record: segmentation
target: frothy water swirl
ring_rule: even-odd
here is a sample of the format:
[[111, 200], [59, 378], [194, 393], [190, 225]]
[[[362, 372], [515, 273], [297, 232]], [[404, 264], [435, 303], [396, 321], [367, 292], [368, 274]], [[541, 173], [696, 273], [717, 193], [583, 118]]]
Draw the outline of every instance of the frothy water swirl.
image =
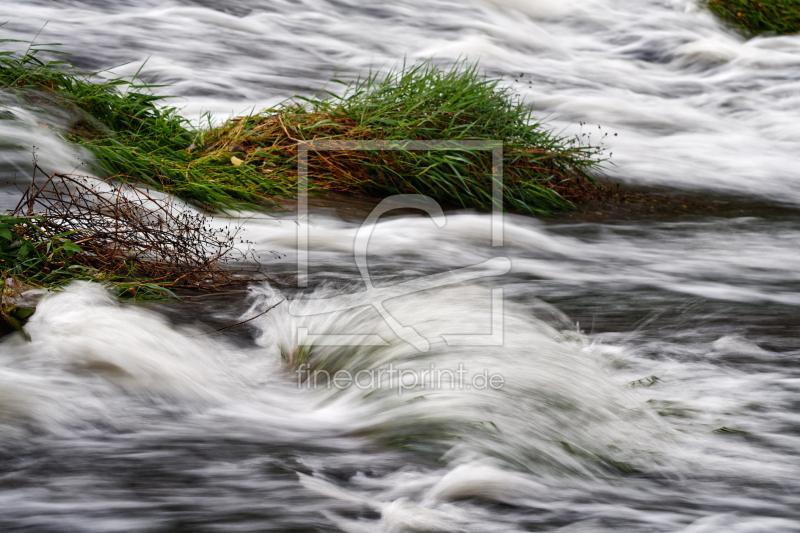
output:
[[[96, 285], [78, 284], [44, 297], [28, 326], [30, 344], [14, 334], [0, 341], [0, 526], [9, 531], [623, 531], [798, 531], [798, 452], [797, 294], [800, 227], [794, 219], [716, 218], [622, 224], [561, 224], [508, 215], [502, 250], [491, 248], [489, 215], [451, 212], [441, 229], [422, 216], [389, 217], [378, 224], [367, 252], [375, 286], [385, 287], [508, 256], [510, 273], [406, 295], [385, 302], [391, 316], [431, 341], [426, 353], [400, 338], [372, 306], [299, 317], [290, 312], [289, 300], [331, 298], [364, 290], [352, 252], [358, 224], [323, 211], [310, 218], [311, 288], [302, 293], [290, 284], [298, 254], [296, 221], [261, 215], [249, 219], [244, 230], [277, 282], [252, 286], [249, 291], [167, 305], [123, 305]], [[232, 1], [221, 5], [201, 1], [96, 3], [41, 0], [0, 5], [6, 37], [30, 39], [46, 21], [41, 40], [63, 42], [77, 65], [97, 70], [128, 62], [114, 73], [132, 75], [147, 58], [143, 76], [158, 75], [192, 120], [208, 109], [219, 118], [325, 89], [332, 74], [346, 80], [369, 68], [388, 68], [402, 60], [476, 58], [489, 74], [503, 76], [537, 111], [568, 134], [610, 132], [611, 175], [626, 182], [730, 193], [800, 204], [795, 144], [800, 135], [795, 87], [800, 67], [800, 37], [741, 39], [691, 2], [503, 0], [418, 2]], [[2, 104], [10, 114], [0, 121], [4, 183], [27, 178], [31, 145], [39, 146], [40, 164], [53, 171], [71, 171], [89, 157], [63, 141], [37, 112], [5, 93]], [[503, 345], [451, 346], [442, 335], [492, 333], [492, 288], [503, 288]], [[420, 381], [400, 387], [387, 372], [455, 371], [463, 364], [470, 388]], [[377, 335], [385, 342], [369, 346], [326, 346], [309, 341], [307, 335]], [[357, 375], [367, 387], [314, 385], [313, 371]], [[205, 335], [216, 326], [248, 319], [276, 304], [267, 314], [225, 333]], [[473, 377], [484, 371], [503, 377], [501, 387], [477, 387]]]

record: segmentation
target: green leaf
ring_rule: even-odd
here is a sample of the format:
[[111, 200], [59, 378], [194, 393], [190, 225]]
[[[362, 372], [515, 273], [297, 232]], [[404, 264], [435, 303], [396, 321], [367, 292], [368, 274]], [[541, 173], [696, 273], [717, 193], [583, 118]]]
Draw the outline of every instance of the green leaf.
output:
[[23, 307], [17, 307], [12, 311], [12, 315], [19, 320], [26, 320], [32, 316], [35, 312], [35, 308]]
[[63, 247], [65, 251], [72, 253], [80, 253], [84, 250], [81, 247], [74, 243], [70, 241], [65, 241]]
[[30, 342], [31, 338], [29, 334], [23, 329], [21, 323], [15, 318], [9, 315], [7, 322], [11, 327], [20, 333], [26, 342]]

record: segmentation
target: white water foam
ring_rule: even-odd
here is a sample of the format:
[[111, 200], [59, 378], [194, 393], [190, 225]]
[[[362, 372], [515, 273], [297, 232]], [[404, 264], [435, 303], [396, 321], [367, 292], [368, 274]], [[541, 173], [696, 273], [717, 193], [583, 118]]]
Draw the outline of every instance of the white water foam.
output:
[[[797, 306], [797, 225], [748, 219], [680, 224], [549, 226], [510, 216], [504, 232], [513, 270], [502, 282], [508, 296], [507, 347], [449, 348], [438, 339], [424, 356], [402, 341], [370, 310], [300, 319], [279, 306], [256, 322], [261, 331], [256, 348], [238, 348], [211, 337], [190, 337], [208, 328], [177, 328], [149, 309], [118, 304], [96, 286], [79, 285], [45, 299], [28, 327], [33, 343], [13, 335], [0, 342], [0, 422], [3, 457], [23, 457], [3, 472], [0, 520], [43, 530], [97, 531], [172, 527], [175, 514], [203, 515], [213, 508], [237, 509], [238, 515], [213, 514], [208, 523], [233, 525], [287, 495], [301, 495], [242, 529], [338, 527], [344, 531], [485, 530], [642, 531], [796, 531], [798, 438], [796, 354], [757, 343], [734, 322], [714, 329], [690, 312], [672, 338], [657, 315], [637, 331], [586, 337], [537, 297], [576, 299], [610, 314], [691, 301], [734, 304], [746, 313]], [[131, 75], [148, 56], [145, 75], [159, 74], [184, 101], [193, 119], [203, 107], [221, 116], [321, 90], [338, 68], [345, 79], [372, 67], [394, 66], [400, 58], [452, 60], [465, 54], [518, 88], [542, 116], [573, 133], [579, 120], [620, 134], [611, 140], [616, 176], [626, 181], [759, 195], [791, 203], [800, 201], [796, 164], [798, 37], [766, 37], [745, 41], [689, 2], [598, 0], [591, 3], [532, 1], [270, 2], [267, 6], [243, 0], [210, 7], [199, 2], [94, 4], [40, 0], [0, 5], [8, 37], [30, 38], [46, 20], [45, 39], [63, 41], [78, 63], [94, 70], [133, 60], [117, 72]], [[321, 348], [311, 352], [316, 359], [350, 369], [468, 363], [509, 377], [503, 390], [466, 391], [322, 390], [296, 388], [297, 375], [281, 361], [281, 354], [297, 353], [296, 326], [304, 324], [313, 332], [376, 331], [388, 339], [388, 347]], [[441, 230], [424, 218], [391, 219], [379, 224], [369, 253], [377, 282], [392, 283], [493, 258], [485, 216], [460, 213]], [[390, 302], [389, 311], [435, 340], [440, 332], [488, 332], [488, 287], [467, 284]], [[311, 231], [313, 274], [333, 282], [316, 295], [360, 289], [351, 257], [354, 225], [317, 216]], [[3, 152], [22, 168], [32, 143], [43, 146], [42, 160], [55, 171], [71, 170], [82, 156], [22, 111], [1, 125], [4, 142], [20, 146]], [[287, 264], [296, 259], [296, 226], [292, 220], [250, 220], [246, 234], [260, 249], [285, 252]], [[39, 479], [21, 451], [40, 445], [56, 466], [84, 459], [62, 476], [56, 467]], [[146, 465], [126, 488], [107, 489], [111, 460]], [[230, 322], [245, 319], [284, 296], [263, 286]], [[36, 486], [17, 489], [29, 475]], [[168, 471], [167, 483], [150, 470]], [[642, 474], [618, 472], [629, 465]], [[296, 485], [279, 485], [288, 476]]]

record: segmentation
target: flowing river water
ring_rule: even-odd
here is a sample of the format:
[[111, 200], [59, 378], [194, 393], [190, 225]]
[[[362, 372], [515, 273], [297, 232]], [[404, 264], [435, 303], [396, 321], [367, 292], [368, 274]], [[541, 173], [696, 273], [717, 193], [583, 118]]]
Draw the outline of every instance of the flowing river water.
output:
[[[611, 132], [612, 177], [628, 183], [735, 197], [768, 206], [753, 213], [570, 223], [506, 214], [502, 246], [493, 246], [490, 214], [447, 211], [443, 219], [414, 213], [384, 217], [376, 224], [366, 251], [371, 279], [380, 290], [471, 267], [475, 278], [385, 300], [390, 317], [429, 341], [425, 351], [370, 306], [333, 311], [321, 300], [307, 303], [305, 316], [283, 299], [316, 298], [341, 302], [365, 289], [353, 249], [361, 222], [372, 206], [343, 200], [314, 208], [306, 224], [297, 224], [292, 213], [256, 213], [242, 226], [274, 282], [170, 304], [120, 304], [96, 285], [78, 284], [43, 298], [28, 326], [31, 343], [15, 335], [0, 340], [0, 530], [40, 532], [345, 531], [800, 532], [800, 220], [784, 208], [800, 206], [799, 123], [800, 36], [741, 39], [690, 1], [616, 0], [400, 0], [393, 2], [340, 0], [119, 1], [39, 0], [0, 3], [4, 38], [30, 39], [46, 23], [38, 41], [63, 43], [71, 61], [87, 69], [117, 67], [116, 74], [157, 75], [191, 120], [207, 109], [219, 118], [332, 87], [326, 80], [420, 59], [480, 59], [481, 68], [515, 86], [541, 117], [566, 133]], [[70, 172], [89, 157], [41, 126], [37, 112], [8, 99], [0, 126], [1, 176], [13, 204], [13, 181], [28, 175], [31, 145], [47, 170]], [[281, 360], [306, 356], [320, 368], [361, 374], [360, 386], [316, 386]], [[292, 285], [298, 258], [298, 230], [308, 233], [308, 291]], [[373, 345], [325, 346], [308, 335], [380, 335]], [[399, 381], [377, 371], [391, 368], [413, 376], [440, 371], [445, 383]], [[257, 315], [277, 303], [267, 314], [219, 334], [201, 334]], [[464, 382], [447, 377], [463, 368]]]

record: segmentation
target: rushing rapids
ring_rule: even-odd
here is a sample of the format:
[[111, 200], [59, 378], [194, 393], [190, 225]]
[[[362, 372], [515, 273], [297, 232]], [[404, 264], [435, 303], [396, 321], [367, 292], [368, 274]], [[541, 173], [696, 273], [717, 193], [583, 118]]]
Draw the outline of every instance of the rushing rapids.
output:
[[[378, 222], [365, 249], [367, 271], [376, 290], [434, 280], [438, 286], [348, 308], [349, 295], [365, 293], [364, 271], [353, 255], [360, 223], [369, 210], [342, 202], [332, 208], [315, 208], [298, 226], [291, 213], [253, 214], [243, 229], [274, 281], [252, 284], [249, 289], [166, 304], [121, 304], [95, 284], [79, 284], [43, 297], [27, 328], [31, 343], [14, 334], [0, 341], [0, 526], [5, 531], [69, 532], [124, 531], [590, 531], [796, 531], [800, 529], [799, 344], [800, 222], [791, 216], [677, 217], [644, 221], [568, 223], [505, 215], [502, 247], [493, 247], [491, 214], [447, 212], [442, 226], [427, 216], [390, 214]], [[97, 70], [128, 62], [114, 73], [132, 75], [146, 58], [143, 76], [159, 75], [193, 119], [206, 109], [220, 117], [324, 89], [333, 73], [345, 78], [407, 58], [478, 59], [489, 74], [504, 76], [544, 116], [569, 133], [614, 132], [605, 141], [614, 155], [610, 175], [626, 182], [718, 194], [794, 206], [800, 202], [796, 144], [800, 134], [795, 88], [800, 77], [800, 37], [740, 38], [691, 2], [505, 0], [361, 2], [235, 0], [221, 7], [201, 0], [121, 2], [31, 0], [0, 5], [6, 38], [30, 39], [46, 21], [40, 40], [63, 42], [77, 65]], [[15, 177], [27, 175], [32, 144], [44, 167], [67, 172], [90, 157], [42, 126], [38, 113], [4, 93], [0, 130], [3, 186], [13, 194]], [[297, 289], [295, 274], [308, 242], [308, 288]], [[427, 341], [427, 350], [413, 345], [410, 330]], [[447, 277], [470, 268], [470, 280]], [[290, 303], [308, 299], [301, 314]], [[510, 269], [491, 268], [506, 257]], [[210, 331], [253, 318], [217, 334]]]

